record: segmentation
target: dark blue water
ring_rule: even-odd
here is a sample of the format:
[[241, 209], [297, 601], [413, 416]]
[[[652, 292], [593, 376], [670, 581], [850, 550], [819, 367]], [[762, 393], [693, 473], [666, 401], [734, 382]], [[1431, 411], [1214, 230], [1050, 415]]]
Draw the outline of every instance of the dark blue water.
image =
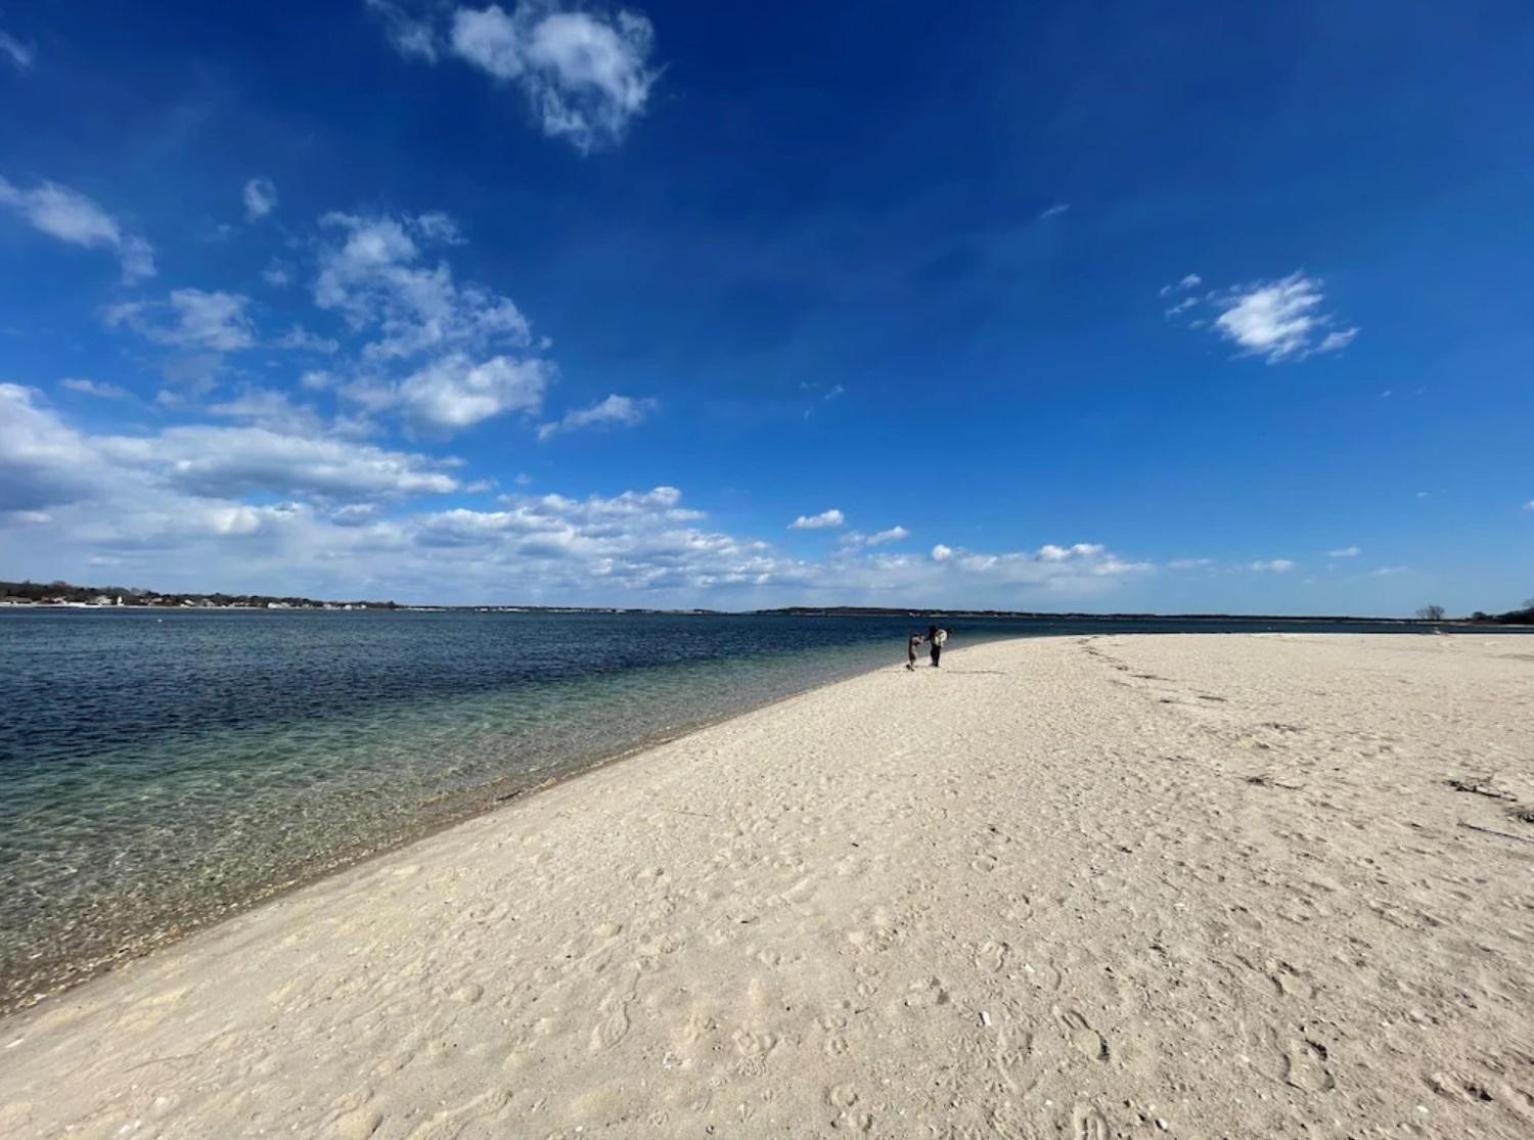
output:
[[[877, 618], [444, 613], [13, 610], [0, 612], [0, 1009], [9, 1008], [289, 885], [616, 754], [824, 682], [904, 659], [904, 638], [921, 620]], [[1289, 623], [974, 621], [948, 621], [954, 648], [997, 637], [1089, 632], [1350, 628]]]

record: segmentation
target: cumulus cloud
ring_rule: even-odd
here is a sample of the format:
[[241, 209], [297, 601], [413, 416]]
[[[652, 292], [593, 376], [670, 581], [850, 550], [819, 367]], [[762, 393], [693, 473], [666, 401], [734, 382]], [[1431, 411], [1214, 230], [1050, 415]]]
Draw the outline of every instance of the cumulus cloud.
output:
[[246, 311], [249, 299], [243, 295], [188, 288], [172, 291], [165, 302], [127, 302], [109, 306], [104, 312], [105, 321], [112, 327], [126, 326], [152, 342], [191, 352], [227, 353], [251, 347], [255, 342], [254, 326]]
[[549, 366], [539, 359], [516, 360], [500, 355], [478, 363], [458, 352], [440, 359], [415, 372], [394, 389], [395, 403], [404, 411], [407, 421], [420, 430], [437, 431], [461, 429], [506, 412], [537, 412], [549, 381]]
[[559, 433], [590, 427], [635, 426], [641, 423], [659, 403], [653, 398], [635, 398], [614, 394], [588, 408], [571, 411], [559, 420], [542, 424], [538, 430], [538, 439], [546, 440]]
[[18, 70], [24, 72], [30, 69], [36, 56], [32, 46], [21, 41], [4, 30], [0, 28], [0, 57], [5, 59]]
[[803, 515], [799, 516], [790, 524], [789, 529], [817, 529], [838, 528], [844, 525], [845, 519], [842, 510], [831, 508], [817, 514], [808, 516]]
[[269, 178], [258, 177], [248, 180], [244, 187], [242, 197], [247, 220], [256, 221], [269, 215], [276, 207], [278, 200], [275, 184]]
[[[302, 495], [399, 495], [448, 493], [458, 488], [458, 480], [429, 458], [341, 440], [253, 426], [186, 425], [168, 428], [154, 435], [85, 435], [67, 426], [34, 389], [0, 382], [0, 443], [7, 462], [19, 464], [33, 473], [24, 476], [14, 466], [7, 472], [11, 486], [32, 488], [29, 496], [64, 503], [85, 494], [98, 495], [117, 491], [128, 473], [138, 473], [157, 485], [210, 496], [228, 496], [247, 493]], [[219, 409], [219, 414], [257, 418], [273, 413], [286, 397], [257, 389]]]
[[454, 14], [449, 40], [452, 53], [500, 81], [520, 88], [546, 135], [565, 138], [582, 153], [617, 144], [632, 119], [642, 113], [657, 74], [649, 65], [654, 36], [649, 19], [624, 10], [609, 18], [591, 11], [561, 10], [552, 3], [524, 0], [509, 13], [494, 3], [483, 10], [460, 8]]
[[131, 395], [125, 388], [108, 383], [98, 382], [88, 378], [67, 378], [59, 381], [59, 386], [67, 390], [105, 399], [129, 399]]
[[512, 301], [480, 286], [457, 283], [447, 262], [425, 265], [420, 242], [458, 244], [457, 228], [441, 213], [402, 218], [331, 213], [322, 220], [326, 227], [344, 235], [344, 242], [323, 249], [313, 297], [320, 308], [339, 312], [355, 330], [375, 330], [379, 335], [365, 348], [366, 355], [376, 360], [398, 359], [425, 352], [456, 348], [471, 350], [493, 346], [524, 348], [531, 346], [530, 324]]
[[1249, 563], [1248, 568], [1253, 571], [1260, 572], [1285, 573], [1292, 571], [1296, 565], [1294, 561], [1286, 559], [1271, 559], [1269, 560], [1255, 560]]
[[39, 231], [61, 241], [86, 248], [111, 250], [118, 256], [124, 283], [131, 284], [153, 276], [155, 272], [152, 247], [144, 240], [125, 232], [119, 222], [90, 198], [70, 188], [46, 181], [26, 191], [0, 176], [0, 206], [8, 207]]
[[584, 496], [506, 494], [489, 510], [438, 499], [482, 487], [453, 461], [338, 438], [286, 394], [253, 387], [207, 410], [229, 423], [184, 424], [141, 435], [84, 433], [70, 426], [32, 389], [0, 383], [0, 542], [14, 529], [12, 547], [27, 552], [23, 574], [69, 577], [108, 564], [149, 583], [204, 589], [277, 589], [323, 596], [367, 594], [408, 600], [570, 602], [664, 605], [715, 604], [733, 608], [807, 601], [891, 603], [896, 605], [979, 604], [1028, 609], [1029, 599], [1093, 598], [1150, 569], [1094, 543], [1048, 545], [1033, 551], [992, 553], [937, 546], [929, 556], [840, 546], [822, 559], [802, 559], [711, 522], [672, 486]]

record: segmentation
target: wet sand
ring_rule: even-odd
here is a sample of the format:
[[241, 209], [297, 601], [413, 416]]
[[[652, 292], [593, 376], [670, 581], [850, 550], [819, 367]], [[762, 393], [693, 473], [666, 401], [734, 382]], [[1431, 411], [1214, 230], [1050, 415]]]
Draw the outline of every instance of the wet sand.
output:
[[949, 650], [942, 670], [905, 671], [896, 645], [890, 669], [817, 690], [681, 738], [304, 888], [0, 1023], [0, 1136], [358, 1137], [791, 1136], [1353, 1136], [1528, 1137], [1534, 1127], [1534, 869], [1534, 781], [1534, 641], [1500, 636], [1139, 635], [1028, 640]]

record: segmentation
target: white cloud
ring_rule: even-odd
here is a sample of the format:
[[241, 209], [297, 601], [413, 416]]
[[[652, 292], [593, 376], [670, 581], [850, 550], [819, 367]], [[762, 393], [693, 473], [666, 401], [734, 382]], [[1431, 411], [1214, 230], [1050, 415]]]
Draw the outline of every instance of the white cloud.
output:
[[538, 430], [538, 439], [545, 440], [559, 433], [586, 427], [603, 426], [634, 426], [640, 424], [659, 404], [654, 398], [635, 398], [614, 394], [588, 408], [571, 411], [557, 421], [541, 424]]
[[582, 153], [620, 142], [630, 120], [642, 112], [657, 74], [649, 66], [654, 28], [644, 16], [623, 10], [610, 19], [594, 12], [558, 10], [552, 3], [522, 0], [510, 14], [494, 3], [481, 11], [460, 7], [454, 15], [450, 39], [453, 53], [501, 81], [520, 87], [547, 135], [566, 138]]
[[438, 57], [437, 35], [429, 18], [414, 15], [403, 6], [390, 0], [365, 0], [366, 6], [378, 15], [384, 24], [385, 32], [391, 44], [402, 56], [418, 58], [434, 63]]
[[1211, 303], [1219, 312], [1211, 324], [1217, 333], [1240, 348], [1242, 355], [1261, 356], [1269, 363], [1300, 359], [1345, 348], [1357, 336], [1358, 328], [1332, 329], [1336, 317], [1323, 311], [1325, 301], [1321, 281], [1298, 271], [1285, 278], [1252, 284], [1212, 299]]
[[123, 282], [130, 284], [155, 275], [152, 247], [142, 239], [125, 233], [120, 224], [95, 202], [79, 192], [52, 182], [44, 182], [31, 190], [23, 190], [0, 176], [0, 206], [9, 207], [39, 231], [64, 242], [86, 248], [109, 249], [119, 257]]
[[1039, 220], [1047, 220], [1065, 214], [1071, 207], [1068, 203], [1058, 203], [1051, 206], [1042, 211], [1039, 215]]
[[1370, 571], [1370, 576], [1377, 577], [1385, 577], [1401, 575], [1409, 572], [1409, 566], [1385, 566]]
[[886, 529], [871, 533], [856, 531], [849, 532], [842, 537], [841, 542], [847, 547], [872, 547], [900, 541], [909, 537], [910, 533], [904, 526], [896, 525]]
[[837, 528], [844, 525], [845, 519], [842, 510], [832, 508], [811, 516], [800, 515], [790, 524], [789, 529], [816, 529]]
[[1170, 560], [1167, 564], [1168, 568], [1176, 570], [1204, 568], [1212, 565], [1213, 560], [1208, 558], [1181, 558]]
[[1160, 296], [1165, 297], [1178, 292], [1185, 292], [1201, 285], [1203, 279], [1197, 274], [1189, 273], [1174, 284], [1164, 285], [1159, 291]]
[[269, 343], [272, 348], [330, 355], [335, 354], [339, 349], [339, 343], [334, 339], [322, 337], [305, 329], [296, 323], [286, 332]]
[[254, 326], [246, 311], [248, 297], [238, 294], [189, 288], [173, 290], [165, 302], [126, 302], [108, 307], [104, 312], [106, 322], [112, 327], [127, 326], [152, 342], [191, 352], [224, 353], [249, 348], [255, 344]]
[[108, 383], [99, 382], [86, 378], [67, 378], [59, 381], [59, 386], [65, 389], [104, 399], [129, 399], [131, 395], [125, 388]]
[[431, 432], [459, 429], [507, 412], [537, 413], [550, 378], [550, 366], [540, 360], [515, 360], [502, 355], [477, 363], [462, 354], [453, 354], [435, 361], [408, 377], [396, 388], [396, 401], [410, 425]]
[[0, 28], [0, 57], [7, 59], [20, 71], [24, 72], [30, 69], [35, 59], [35, 52], [31, 45], [25, 43]]
[[284, 264], [274, 261], [263, 270], [260, 275], [263, 281], [270, 286], [277, 288], [284, 287], [292, 282], [292, 271]]
[[276, 207], [278, 200], [275, 184], [269, 178], [258, 177], [248, 180], [244, 187], [242, 197], [247, 220], [256, 221], [269, 215]]
[[397, 359], [424, 352], [458, 348], [473, 351], [495, 346], [525, 349], [531, 345], [530, 325], [511, 300], [476, 285], [458, 285], [448, 264], [423, 265], [418, 240], [444, 242], [450, 223], [441, 213], [399, 218], [332, 213], [322, 220], [327, 227], [346, 233], [344, 244], [323, 250], [313, 298], [321, 308], [340, 312], [355, 330], [374, 329], [380, 334], [364, 351], [375, 360]]
[[1249, 569], [1259, 572], [1286, 573], [1292, 571], [1296, 565], [1294, 561], [1286, 559], [1272, 559], [1268, 560], [1255, 560], [1249, 563]]
[[713, 604], [735, 609], [806, 601], [1039, 608], [1032, 602], [1099, 597], [1150, 569], [1090, 542], [998, 554], [935, 546], [929, 555], [840, 547], [817, 561], [792, 557], [755, 538], [733, 534], [684, 502], [680, 489], [664, 486], [582, 498], [518, 493], [502, 496], [494, 509], [434, 508], [432, 498], [484, 488], [455, 462], [336, 438], [313, 412], [284, 394], [251, 387], [211, 411], [239, 423], [186, 424], [143, 435], [89, 435], [68, 425], [32, 389], [0, 384], [0, 540], [26, 557], [18, 572], [38, 577], [75, 577], [106, 564], [161, 588], [248, 589], [326, 596], [389, 596], [404, 600], [568, 602], [656, 605]]
[[1347, 547], [1330, 550], [1327, 552], [1327, 556], [1333, 558], [1351, 558], [1359, 556], [1362, 552], [1360, 548], [1356, 545], [1352, 545]]

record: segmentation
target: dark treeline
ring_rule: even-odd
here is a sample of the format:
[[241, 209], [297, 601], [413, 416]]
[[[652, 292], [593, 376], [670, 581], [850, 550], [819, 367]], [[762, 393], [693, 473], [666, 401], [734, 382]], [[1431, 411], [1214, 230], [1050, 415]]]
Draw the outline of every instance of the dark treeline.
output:
[[302, 597], [215, 593], [164, 593], [141, 587], [107, 586], [80, 586], [61, 581], [45, 583], [0, 581], [0, 602], [43, 604], [73, 603], [134, 606], [266, 608], [270, 606], [293, 608], [337, 608], [343, 606], [372, 609], [396, 609], [396, 603], [389, 601], [323, 601]]
[[1499, 614], [1489, 614], [1478, 610], [1471, 616], [1470, 621], [1477, 623], [1503, 624], [1534, 625], [1534, 599], [1528, 599], [1522, 608]]

